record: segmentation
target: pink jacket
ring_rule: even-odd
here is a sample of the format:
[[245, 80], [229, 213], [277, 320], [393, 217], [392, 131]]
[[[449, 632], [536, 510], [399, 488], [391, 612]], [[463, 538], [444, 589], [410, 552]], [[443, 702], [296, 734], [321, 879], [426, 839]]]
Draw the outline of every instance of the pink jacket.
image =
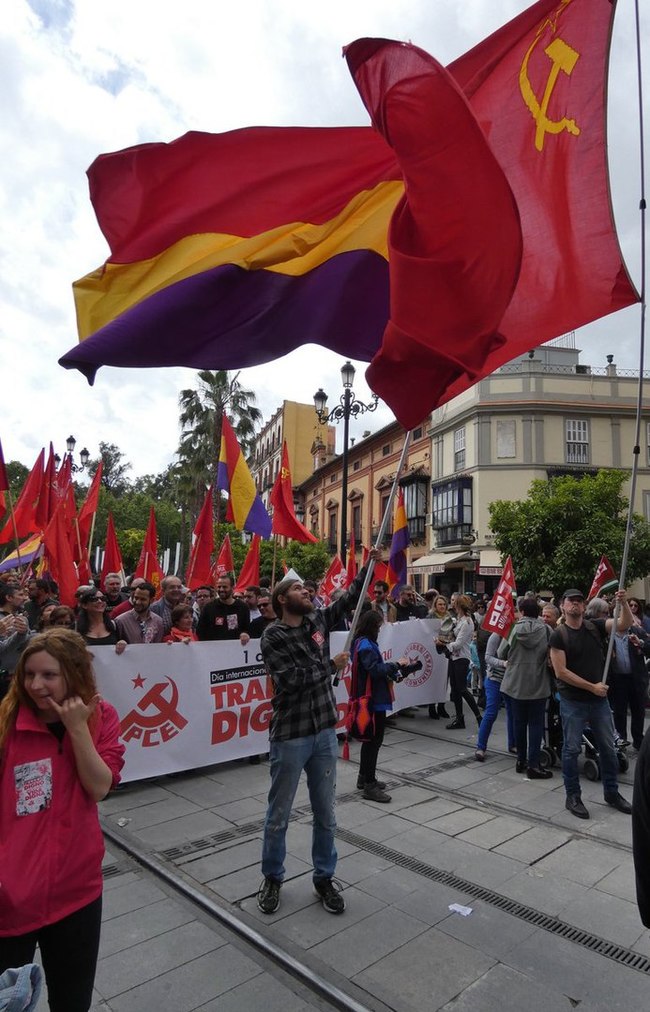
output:
[[[10, 733], [0, 760], [0, 936], [20, 935], [56, 922], [94, 901], [102, 892], [101, 864], [104, 853], [104, 844], [98, 818], [97, 805], [80, 783], [71, 744], [67, 734], [59, 741], [28, 707], [21, 706], [14, 729]], [[106, 702], [100, 702], [93, 737], [98, 753], [113, 772], [113, 785], [117, 785], [123, 762], [124, 747], [119, 740], [119, 718], [113, 706]]]

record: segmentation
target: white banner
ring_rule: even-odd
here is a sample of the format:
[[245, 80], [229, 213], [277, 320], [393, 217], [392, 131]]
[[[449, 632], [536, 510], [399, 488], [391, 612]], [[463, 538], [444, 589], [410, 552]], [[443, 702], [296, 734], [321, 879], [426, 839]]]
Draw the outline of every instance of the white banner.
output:
[[[126, 748], [123, 782], [137, 780], [219, 763], [268, 751], [268, 727], [270, 722], [272, 687], [263, 666], [258, 641], [251, 641], [243, 648], [238, 641], [215, 643], [129, 645], [121, 656], [111, 647], [93, 648], [94, 666], [101, 695], [116, 707], [121, 721], [121, 732]], [[403, 655], [422, 660], [423, 668], [395, 687], [395, 709], [445, 700], [446, 694], [447, 661], [433, 647], [434, 631], [440, 623], [429, 620], [415, 620], [382, 627], [378, 643], [386, 659], [395, 660]], [[340, 728], [345, 718], [351, 669], [347, 668], [342, 674], [336, 692]], [[331, 634], [331, 654], [342, 650], [346, 633]]]

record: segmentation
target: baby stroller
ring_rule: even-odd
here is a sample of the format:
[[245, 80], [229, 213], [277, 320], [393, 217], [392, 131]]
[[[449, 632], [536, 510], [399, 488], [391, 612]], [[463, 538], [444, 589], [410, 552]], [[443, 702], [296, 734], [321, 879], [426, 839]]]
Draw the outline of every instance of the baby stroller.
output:
[[[583, 771], [586, 778], [591, 781], [598, 781], [601, 777], [601, 772], [599, 754], [595, 739], [593, 733], [590, 728], [586, 726], [583, 733], [582, 739], [585, 755], [585, 759], [583, 767]], [[625, 753], [625, 748], [620, 744], [621, 740], [617, 733], [614, 742], [618, 765], [619, 772], [624, 773], [629, 769], [629, 761]]]
[[[542, 747], [540, 762], [542, 768], [553, 766], [561, 762], [563, 739], [559, 702], [556, 693], [550, 697], [547, 712], [546, 741]], [[599, 754], [594, 735], [587, 724], [582, 735], [582, 742], [585, 758], [582, 772], [589, 781], [598, 781], [601, 777]], [[629, 761], [617, 733], [614, 741], [619, 771], [624, 774], [629, 768]]]
[[563, 740], [562, 725], [560, 715], [559, 701], [556, 694], [552, 694], [547, 704], [545, 739], [540, 756], [540, 766], [544, 768], [555, 766], [561, 762], [561, 757]]

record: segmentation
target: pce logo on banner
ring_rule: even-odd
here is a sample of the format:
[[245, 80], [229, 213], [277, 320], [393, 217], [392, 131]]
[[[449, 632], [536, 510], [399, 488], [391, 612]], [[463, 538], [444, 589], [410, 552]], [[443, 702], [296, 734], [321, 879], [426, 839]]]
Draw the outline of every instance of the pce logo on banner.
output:
[[133, 740], [138, 741], [143, 748], [155, 747], [168, 741], [177, 735], [188, 723], [178, 709], [179, 692], [173, 679], [167, 677], [166, 681], [157, 683], [143, 695], [136, 707], [129, 712], [121, 721], [121, 737], [126, 742]]
[[417, 687], [425, 683], [429, 678], [433, 671], [433, 660], [431, 652], [421, 642], [410, 642], [404, 650], [404, 655], [408, 658], [410, 663], [419, 660], [422, 662], [422, 668], [407, 677], [405, 684], [413, 687]]

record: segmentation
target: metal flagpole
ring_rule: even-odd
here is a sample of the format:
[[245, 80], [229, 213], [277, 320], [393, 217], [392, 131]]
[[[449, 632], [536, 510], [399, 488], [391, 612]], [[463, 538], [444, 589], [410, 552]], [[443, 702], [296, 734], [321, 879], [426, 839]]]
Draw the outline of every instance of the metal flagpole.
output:
[[[397, 491], [399, 480], [404, 469], [412, 437], [412, 430], [406, 433], [400, 458], [377, 537], [375, 547], [381, 547], [392, 513], [393, 502]], [[365, 577], [344, 647], [345, 652], [349, 651], [363, 606], [368, 588], [371, 581], [374, 569], [374, 560], [370, 559], [368, 563]]]
[[[628, 513], [619, 580], [619, 589], [625, 587], [630, 544], [633, 531], [633, 516], [640, 452], [641, 417], [643, 404], [643, 373], [645, 357], [646, 287], [646, 219], [644, 133], [644, 114], [639, 1], [635, 0], [636, 46], [639, 124], [640, 162], [640, 198], [639, 205], [641, 220], [640, 240], [641, 270], [640, 298], [641, 310], [639, 360], [639, 382], [638, 382], [632, 469], [630, 483]], [[602, 682], [606, 682], [611, 661], [620, 607], [619, 601], [616, 600], [611, 634], [609, 640]]]

